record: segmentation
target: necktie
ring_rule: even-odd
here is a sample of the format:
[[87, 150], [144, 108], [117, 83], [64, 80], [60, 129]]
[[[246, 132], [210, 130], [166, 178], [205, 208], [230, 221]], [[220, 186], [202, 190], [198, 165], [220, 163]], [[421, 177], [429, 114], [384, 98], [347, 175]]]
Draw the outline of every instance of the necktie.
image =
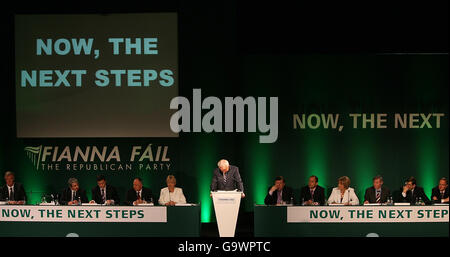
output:
[[103, 188], [102, 187], [101, 192], [102, 201], [104, 204], [105, 200], [105, 193]]
[[75, 197], [75, 193], [76, 192], [72, 191], [72, 196], [71, 201], [74, 201]]
[[9, 200], [13, 201], [14, 199], [14, 195], [12, 187], [10, 189], [9, 196]]
[[282, 194], [281, 190], [277, 190], [277, 204], [281, 204], [282, 202]]
[[310, 190], [311, 198], [311, 200], [314, 200], [314, 190]]
[[441, 193], [441, 199], [445, 198], [444, 197], [444, 191], [439, 192]]
[[376, 192], [376, 203], [380, 203], [381, 201], [381, 192], [382, 191], [378, 190]]
[[141, 200], [140, 192], [138, 190], [137, 195], [137, 200]]
[[228, 182], [227, 181], [227, 177], [225, 172], [224, 174], [224, 183]]

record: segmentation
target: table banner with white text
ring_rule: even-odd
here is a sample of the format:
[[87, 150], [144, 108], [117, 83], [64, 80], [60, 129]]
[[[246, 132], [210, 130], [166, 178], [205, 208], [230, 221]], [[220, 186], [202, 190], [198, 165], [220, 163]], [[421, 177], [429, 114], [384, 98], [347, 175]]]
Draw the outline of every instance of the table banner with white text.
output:
[[142, 207], [136, 206], [32, 206], [30, 205], [26, 206], [7, 205], [3, 206], [0, 206], [0, 221], [34, 222], [160, 222], [164, 223], [167, 222], [167, 208], [164, 206]]
[[449, 222], [449, 205], [445, 206], [326, 206], [322, 207], [314, 206], [310, 207], [302, 206], [291, 206], [287, 207], [287, 223], [335, 223], [337, 222], [356, 223], [380, 222], [384, 223], [389, 222]]

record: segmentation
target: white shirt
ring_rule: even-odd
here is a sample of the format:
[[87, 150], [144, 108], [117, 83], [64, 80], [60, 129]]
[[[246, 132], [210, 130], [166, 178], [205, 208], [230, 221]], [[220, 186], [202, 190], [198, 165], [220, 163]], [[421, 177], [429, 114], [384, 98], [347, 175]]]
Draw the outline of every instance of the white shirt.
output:
[[172, 201], [176, 203], [184, 204], [186, 203], [186, 199], [181, 188], [176, 187], [174, 188], [174, 192], [169, 192], [168, 186], [164, 188], [162, 188], [160, 194], [159, 203], [160, 205], [164, 205], [169, 202]]
[[328, 204], [335, 203], [340, 203], [344, 204], [348, 202], [351, 204], [349, 205], [359, 205], [359, 200], [354, 191], [354, 189], [349, 187], [346, 191], [345, 189], [345, 191], [341, 202], [341, 191], [336, 187], [334, 188], [333, 188], [332, 192], [329, 198], [328, 199]]
[[106, 185], [104, 188], [100, 188], [100, 197], [102, 194], [102, 189], [104, 194], [105, 200], [106, 202]]
[[14, 194], [14, 185], [12, 186], [7, 186], [8, 188], [8, 195], [11, 191], [11, 189]]

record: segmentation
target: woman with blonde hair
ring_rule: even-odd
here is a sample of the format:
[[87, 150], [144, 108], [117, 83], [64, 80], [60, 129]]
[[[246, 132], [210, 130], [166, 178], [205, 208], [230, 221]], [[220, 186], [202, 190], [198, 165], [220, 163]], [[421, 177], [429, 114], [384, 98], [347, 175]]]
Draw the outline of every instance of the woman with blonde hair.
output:
[[328, 204], [334, 204], [355, 205], [359, 205], [359, 201], [357, 196], [356, 195], [353, 188], [350, 187], [350, 178], [346, 176], [345, 176], [338, 178], [338, 187], [333, 188], [332, 192], [328, 200]]
[[173, 175], [169, 175], [166, 180], [167, 186], [167, 187], [161, 189], [159, 201], [160, 206], [161, 205], [166, 205], [166, 206], [170, 205], [172, 206], [178, 204], [184, 204], [186, 203], [186, 199], [181, 188], [175, 187], [176, 183], [176, 179]]

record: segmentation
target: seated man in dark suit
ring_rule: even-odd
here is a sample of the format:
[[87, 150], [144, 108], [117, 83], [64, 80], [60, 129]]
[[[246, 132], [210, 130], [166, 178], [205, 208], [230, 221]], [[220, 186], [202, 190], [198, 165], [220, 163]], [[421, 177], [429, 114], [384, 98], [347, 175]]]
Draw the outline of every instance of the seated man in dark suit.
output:
[[292, 205], [294, 200], [293, 197], [293, 192], [291, 188], [286, 186], [284, 178], [281, 176], [277, 176], [275, 179], [274, 185], [268, 188], [268, 192], [266, 196], [264, 201], [266, 205], [275, 205], [279, 204], [292, 203]]
[[390, 190], [382, 184], [384, 183], [382, 176], [378, 175], [373, 178], [373, 186], [369, 188], [366, 189], [364, 197], [364, 204], [371, 203], [386, 203], [388, 199], [390, 196]]
[[142, 180], [141, 178], [135, 178], [133, 182], [133, 188], [130, 189], [127, 193], [126, 199], [126, 203], [129, 205], [137, 205], [143, 203], [152, 203], [153, 201], [152, 193], [150, 189], [145, 187], [143, 187]]
[[92, 199], [90, 203], [104, 204], [109, 205], [118, 205], [120, 204], [120, 200], [117, 192], [115, 188], [112, 186], [106, 183], [106, 178], [102, 175], [98, 175], [97, 178], [97, 186], [95, 186], [92, 190]]
[[318, 177], [313, 175], [309, 177], [308, 185], [302, 188], [301, 190], [301, 194], [302, 204], [305, 205], [324, 205], [325, 201], [325, 199], [324, 188], [320, 187], [318, 184]]
[[85, 190], [84, 190], [79, 187], [79, 183], [77, 179], [75, 178], [70, 178], [68, 181], [68, 188], [64, 189], [61, 195], [59, 200], [60, 204], [65, 205], [77, 205], [83, 203], [88, 203], [88, 201]]
[[449, 203], [449, 196], [448, 179], [444, 177], [440, 179], [439, 182], [438, 186], [434, 187], [432, 190], [432, 199], [433, 203]]
[[414, 177], [410, 177], [405, 183], [405, 184], [399, 193], [397, 197], [397, 201], [400, 202], [407, 202], [413, 205], [421, 198], [426, 205], [431, 204], [431, 202], [426, 195], [423, 188], [416, 185], [416, 180]]
[[0, 190], [0, 199], [3, 200], [7, 200], [8, 204], [21, 204], [21, 205], [26, 203], [26, 196], [25, 191], [23, 185], [17, 182], [15, 182], [15, 176], [13, 172], [9, 171], [8, 170], [5, 174], [4, 178], [6, 183]]

